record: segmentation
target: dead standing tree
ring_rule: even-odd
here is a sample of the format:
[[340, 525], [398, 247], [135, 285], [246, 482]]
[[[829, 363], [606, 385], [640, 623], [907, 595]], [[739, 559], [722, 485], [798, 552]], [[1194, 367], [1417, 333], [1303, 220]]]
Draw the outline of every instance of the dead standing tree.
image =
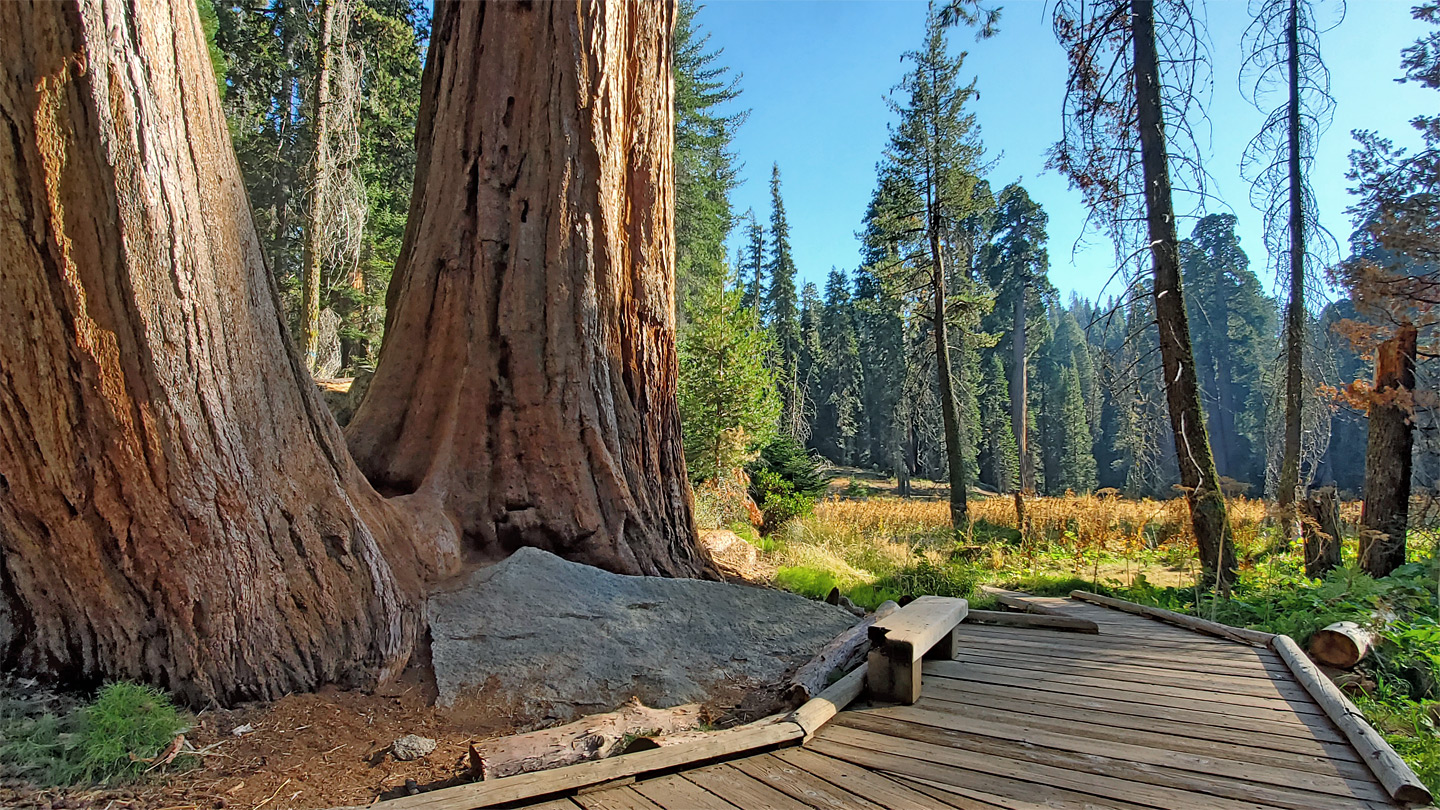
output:
[[[1284, 341], [1285, 369], [1283, 446], [1277, 485], [1277, 494], [1284, 537], [1288, 540], [1298, 533], [1297, 496], [1303, 484], [1302, 462], [1308, 455], [1312, 465], [1320, 453], [1305, 451], [1303, 430], [1306, 390], [1314, 391], [1317, 374], [1306, 366], [1307, 287], [1318, 286], [1318, 267], [1337, 252], [1334, 239], [1321, 225], [1309, 179], [1320, 137], [1330, 124], [1335, 103], [1329, 89], [1329, 73], [1320, 53], [1315, 0], [1252, 0], [1253, 20], [1244, 37], [1245, 60], [1241, 74], [1254, 105], [1263, 112], [1272, 97], [1283, 94], [1283, 102], [1275, 106], [1243, 155], [1242, 172], [1252, 181], [1251, 204], [1263, 214], [1265, 244], [1281, 285], [1287, 290]], [[1308, 446], [1323, 448], [1327, 443], [1312, 435]], [[1337, 21], [1344, 16], [1344, 3], [1338, 1]]]
[[1207, 584], [1227, 591], [1235, 576], [1234, 548], [1229, 541], [1226, 507], [1203, 416], [1180, 274], [1179, 240], [1172, 191], [1171, 168], [1176, 165], [1201, 190], [1203, 177], [1187, 122], [1194, 107], [1198, 73], [1206, 64], [1198, 21], [1188, 0], [1058, 0], [1053, 20], [1057, 38], [1068, 51], [1070, 64], [1064, 113], [1064, 139], [1053, 149], [1051, 161], [1085, 196], [1093, 217], [1106, 226], [1117, 242], [1152, 254], [1150, 278], [1168, 406], [1180, 471]]

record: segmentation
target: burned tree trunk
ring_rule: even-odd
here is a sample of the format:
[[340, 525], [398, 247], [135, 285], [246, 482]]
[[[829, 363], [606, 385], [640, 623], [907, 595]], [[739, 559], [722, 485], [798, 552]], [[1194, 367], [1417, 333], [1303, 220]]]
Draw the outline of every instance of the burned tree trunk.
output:
[[1385, 576], [1405, 562], [1411, 478], [1414, 427], [1411, 418], [1417, 348], [1417, 328], [1405, 323], [1394, 336], [1381, 344], [1377, 352], [1374, 390], [1370, 407], [1363, 507], [1360, 524], [1359, 561], [1362, 569], [1376, 577]]
[[[1282, 534], [1287, 541], [1295, 536], [1297, 529], [1296, 500], [1300, 477], [1301, 433], [1303, 402], [1303, 356], [1305, 323], [1304, 278], [1305, 239], [1304, 182], [1302, 171], [1302, 124], [1299, 25], [1299, 0], [1291, 0], [1287, 23], [1287, 63], [1289, 88], [1287, 110], [1287, 159], [1290, 250], [1289, 259], [1289, 296], [1286, 309], [1285, 352], [1286, 360], [1284, 444], [1277, 492]], [[1307, 533], [1307, 573], [1309, 568], [1309, 542]], [[1338, 535], [1335, 540], [1338, 553]]]
[[1153, 290], [1167, 399], [1182, 485], [1185, 489], [1206, 583], [1227, 591], [1235, 576], [1235, 554], [1229, 539], [1226, 507], [1204, 421], [1181, 281], [1178, 237], [1167, 158], [1153, 0], [1132, 0], [1132, 37], [1148, 235], [1153, 261], [1154, 285]]
[[370, 389], [346, 432], [355, 459], [381, 492], [444, 505], [478, 555], [494, 557], [526, 544], [623, 573], [690, 576], [711, 571], [696, 545], [676, 399], [670, 41], [675, 9], [670, 2], [586, 2], [570, 4], [437, 2], [417, 132], [418, 166], [406, 242], [388, 294], [386, 338]]
[[449, 572], [458, 557], [452, 525], [441, 518], [422, 523], [379, 498], [349, 459], [340, 433], [287, 341], [272, 282], [263, 263], [193, 2], [45, 1], [0, 3], [0, 116], [8, 133], [0, 142], [0, 492], [0, 662], [20, 672], [91, 682], [118, 677], [151, 681], [194, 701], [269, 698], [331, 682], [373, 684], [403, 669], [422, 623], [421, 580]]

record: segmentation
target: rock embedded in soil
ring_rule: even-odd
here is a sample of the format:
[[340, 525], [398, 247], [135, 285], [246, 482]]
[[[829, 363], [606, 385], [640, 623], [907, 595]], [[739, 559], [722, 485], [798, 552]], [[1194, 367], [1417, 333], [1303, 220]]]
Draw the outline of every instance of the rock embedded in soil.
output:
[[615, 709], [631, 698], [661, 708], [696, 702], [715, 708], [731, 708], [750, 692], [778, 691], [788, 676], [857, 619], [845, 610], [780, 591], [708, 581], [618, 575], [526, 547], [499, 564], [475, 572], [459, 587], [432, 596], [428, 607], [439, 705], [492, 711], [509, 717], [518, 725], [544, 725]]
[[437, 745], [436, 740], [409, 734], [395, 740], [391, 747], [391, 754], [397, 761], [411, 761], [423, 758], [433, 752]]

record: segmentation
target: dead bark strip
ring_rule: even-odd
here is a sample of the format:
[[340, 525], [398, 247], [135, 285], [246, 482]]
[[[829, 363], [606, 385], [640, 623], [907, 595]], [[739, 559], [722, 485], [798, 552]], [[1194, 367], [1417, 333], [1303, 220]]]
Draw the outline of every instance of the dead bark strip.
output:
[[691, 704], [665, 709], [652, 709], [633, 701], [617, 711], [590, 716], [562, 726], [471, 744], [471, 769], [482, 779], [494, 779], [570, 765], [603, 758], [620, 753], [624, 744], [637, 737], [655, 737], [689, 731], [701, 725], [704, 720], [700, 704]]

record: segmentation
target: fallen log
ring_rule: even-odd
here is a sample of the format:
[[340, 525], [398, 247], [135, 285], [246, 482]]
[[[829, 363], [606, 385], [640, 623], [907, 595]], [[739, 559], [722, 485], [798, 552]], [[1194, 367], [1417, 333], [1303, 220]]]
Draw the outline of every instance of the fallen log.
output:
[[1360, 662], [1369, 652], [1374, 642], [1374, 634], [1369, 630], [1353, 622], [1344, 621], [1334, 623], [1316, 632], [1310, 641], [1309, 650], [1310, 657], [1319, 663], [1344, 669], [1350, 669]]
[[869, 650], [868, 628], [878, 620], [889, 615], [900, 608], [894, 601], [886, 601], [857, 624], [843, 632], [821, 649], [813, 659], [798, 669], [786, 686], [785, 697], [795, 705], [810, 699], [824, 691], [830, 684], [833, 675], [838, 672], [842, 674], [855, 668], [865, 661]]
[[1428, 805], [1432, 799], [1430, 791], [1386, 741], [1371, 727], [1357, 707], [1328, 679], [1291, 638], [1283, 634], [1272, 637], [1270, 647], [1285, 663], [1294, 676], [1342, 732], [1392, 797], [1407, 806]]
[[1099, 634], [1098, 625], [1093, 621], [1069, 616], [1008, 612], [1004, 611], [970, 610], [964, 620], [968, 623], [1005, 626], [1048, 629], [1093, 634]]
[[1115, 609], [1157, 619], [1200, 632], [1255, 646], [1268, 646], [1275, 635], [1261, 631], [1231, 626], [1201, 618], [1115, 598], [1077, 590], [1070, 593], [1072, 598]]
[[1064, 615], [1061, 611], [1033, 600], [1036, 599], [1028, 594], [1003, 589], [987, 585], [981, 585], [981, 592], [996, 599], [996, 601], [1008, 608], [1030, 614], [1059, 615]]
[[555, 768], [605, 758], [614, 754], [637, 737], [672, 734], [698, 728], [704, 721], [700, 704], [691, 704], [665, 709], [652, 709], [633, 700], [618, 711], [590, 716], [566, 725], [470, 744], [471, 771], [481, 779], [488, 780]]

